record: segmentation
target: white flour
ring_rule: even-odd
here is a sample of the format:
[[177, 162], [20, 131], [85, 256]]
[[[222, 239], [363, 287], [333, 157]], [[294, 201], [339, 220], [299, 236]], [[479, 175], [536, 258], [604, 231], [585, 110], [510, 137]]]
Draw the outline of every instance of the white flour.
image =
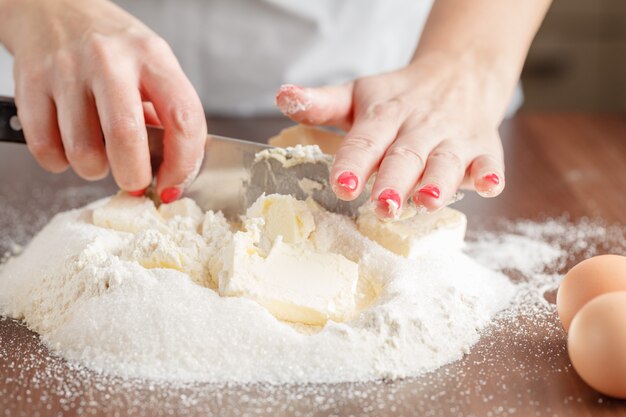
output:
[[[359, 263], [359, 270], [374, 282], [381, 292], [374, 304], [347, 323], [330, 322], [317, 333], [305, 333], [277, 320], [258, 304], [245, 298], [223, 298], [210, 288], [214, 283], [201, 281], [205, 269], [219, 269], [213, 253], [219, 249], [219, 237], [228, 233], [218, 215], [204, 234], [188, 234], [199, 227], [189, 218], [173, 217], [171, 227], [182, 232], [166, 244], [153, 232], [134, 234], [97, 227], [91, 222], [92, 210], [104, 202], [100, 201], [81, 209], [59, 214], [35, 237], [20, 256], [10, 260], [0, 271], [0, 310], [2, 314], [21, 319], [41, 336], [45, 344], [60, 356], [110, 374], [154, 379], [249, 382], [339, 382], [415, 376], [460, 358], [479, 338], [479, 330], [488, 324], [494, 315], [508, 305], [516, 289], [506, 276], [488, 269], [461, 252], [454, 252], [413, 261], [396, 256], [360, 235], [352, 221], [342, 216], [324, 212], [316, 214], [317, 231], [315, 237], [317, 247], [338, 253]], [[167, 250], [168, 246], [185, 249], [199, 263], [172, 258], [178, 269], [146, 269], [136, 261], [150, 259], [151, 250]]]

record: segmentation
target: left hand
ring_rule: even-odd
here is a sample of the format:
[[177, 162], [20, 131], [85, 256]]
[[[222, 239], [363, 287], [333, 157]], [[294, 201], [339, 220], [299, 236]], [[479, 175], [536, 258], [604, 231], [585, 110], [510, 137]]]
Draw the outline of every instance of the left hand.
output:
[[291, 85], [282, 86], [277, 95], [277, 103], [282, 112], [296, 122], [307, 124], [335, 126], [348, 132], [336, 156], [330, 175], [331, 184], [337, 195], [343, 200], [352, 200], [358, 197], [371, 175], [378, 172], [372, 191], [372, 201], [377, 201], [377, 214], [383, 218], [395, 217], [397, 211], [394, 206], [401, 208], [411, 197], [419, 209], [432, 212], [444, 206], [453, 196], [459, 187], [474, 189], [483, 197], [495, 197], [501, 193], [505, 185], [503, 152], [497, 128], [503, 117], [511, 92], [502, 86], [497, 69], [471, 59], [460, 57], [425, 56], [415, 60], [408, 66], [398, 71], [362, 78], [341, 86], [330, 86], [318, 88], [303, 88]]

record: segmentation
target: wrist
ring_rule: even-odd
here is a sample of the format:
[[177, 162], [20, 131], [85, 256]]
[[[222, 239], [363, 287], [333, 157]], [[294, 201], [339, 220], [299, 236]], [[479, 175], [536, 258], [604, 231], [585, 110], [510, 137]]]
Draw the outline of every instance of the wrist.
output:
[[16, 9], [20, 0], [0, 0], [0, 42], [12, 53], [12, 49], [10, 41], [10, 34], [12, 31], [13, 24], [18, 18]]

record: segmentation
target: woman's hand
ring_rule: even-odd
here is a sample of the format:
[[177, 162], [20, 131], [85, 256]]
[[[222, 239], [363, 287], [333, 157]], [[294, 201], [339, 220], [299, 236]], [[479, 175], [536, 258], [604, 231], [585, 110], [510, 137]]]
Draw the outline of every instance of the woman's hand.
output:
[[501, 144], [497, 130], [518, 79], [528, 48], [550, 4], [550, 0], [475, 0], [468, 2], [453, 0], [437, 0], [433, 5], [411, 63], [401, 71], [360, 79], [344, 86], [307, 89], [285, 86], [277, 94], [277, 103], [283, 112], [297, 122], [337, 126], [348, 131], [344, 143], [337, 153], [330, 180], [339, 197], [350, 201], [360, 194], [369, 176], [378, 171], [371, 198], [378, 202], [378, 215], [390, 218], [411, 197], [418, 206], [432, 212], [446, 204], [459, 186], [474, 188], [481, 196], [490, 197], [500, 194], [504, 187], [504, 170]]
[[151, 182], [152, 176], [145, 123], [161, 123], [165, 130], [164, 159], [157, 176], [157, 191], [164, 201], [171, 201], [179, 196], [187, 180], [193, 177], [201, 159], [206, 135], [206, 122], [200, 100], [165, 41], [136, 19], [107, 0], [0, 0], [0, 39], [14, 56], [14, 71], [18, 111], [29, 149], [43, 168], [53, 172], [62, 172], [69, 165], [83, 178], [93, 180], [105, 177], [109, 165], [119, 188], [140, 195]]
[[448, 203], [460, 186], [474, 189], [483, 197], [493, 197], [501, 193], [504, 187], [503, 153], [497, 128], [504, 113], [510, 91], [503, 91], [496, 70], [466, 57], [420, 56], [407, 67], [398, 71], [360, 79], [342, 86], [305, 89], [289, 85], [281, 87], [277, 96], [278, 107], [288, 116], [299, 123], [340, 127], [348, 132], [336, 156], [330, 175], [331, 184], [339, 197], [345, 200], [353, 200], [361, 193], [366, 182], [373, 173], [378, 172], [372, 191], [372, 201], [377, 201], [377, 213], [384, 218], [393, 217], [410, 197], [418, 207], [433, 212]]

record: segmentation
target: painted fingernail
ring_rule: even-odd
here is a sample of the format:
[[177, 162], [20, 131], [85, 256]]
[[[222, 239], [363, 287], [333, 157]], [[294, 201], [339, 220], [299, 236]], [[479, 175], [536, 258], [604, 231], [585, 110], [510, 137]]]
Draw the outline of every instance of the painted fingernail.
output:
[[348, 191], [352, 192], [356, 190], [358, 186], [358, 178], [353, 172], [347, 171], [339, 175], [337, 179], [337, 184], [341, 187]]
[[399, 195], [395, 190], [390, 189], [386, 189], [381, 192], [378, 198], [379, 206], [385, 210], [391, 216], [396, 217], [399, 209], [401, 205], [401, 199]]
[[495, 185], [499, 185], [500, 183], [500, 179], [498, 175], [494, 173], [491, 173], [484, 176], [483, 179], [492, 183]]
[[161, 202], [166, 204], [174, 201], [178, 199], [181, 195], [181, 191], [179, 188], [175, 187], [170, 187], [163, 190], [160, 196]]
[[419, 193], [422, 193], [430, 196], [436, 199], [440, 198], [440, 190], [437, 186], [432, 184], [429, 184], [424, 186], [419, 189]]
[[147, 189], [148, 188], [145, 188], [140, 190], [134, 191], [128, 191], [128, 194], [132, 196], [139, 197], [144, 195]]

